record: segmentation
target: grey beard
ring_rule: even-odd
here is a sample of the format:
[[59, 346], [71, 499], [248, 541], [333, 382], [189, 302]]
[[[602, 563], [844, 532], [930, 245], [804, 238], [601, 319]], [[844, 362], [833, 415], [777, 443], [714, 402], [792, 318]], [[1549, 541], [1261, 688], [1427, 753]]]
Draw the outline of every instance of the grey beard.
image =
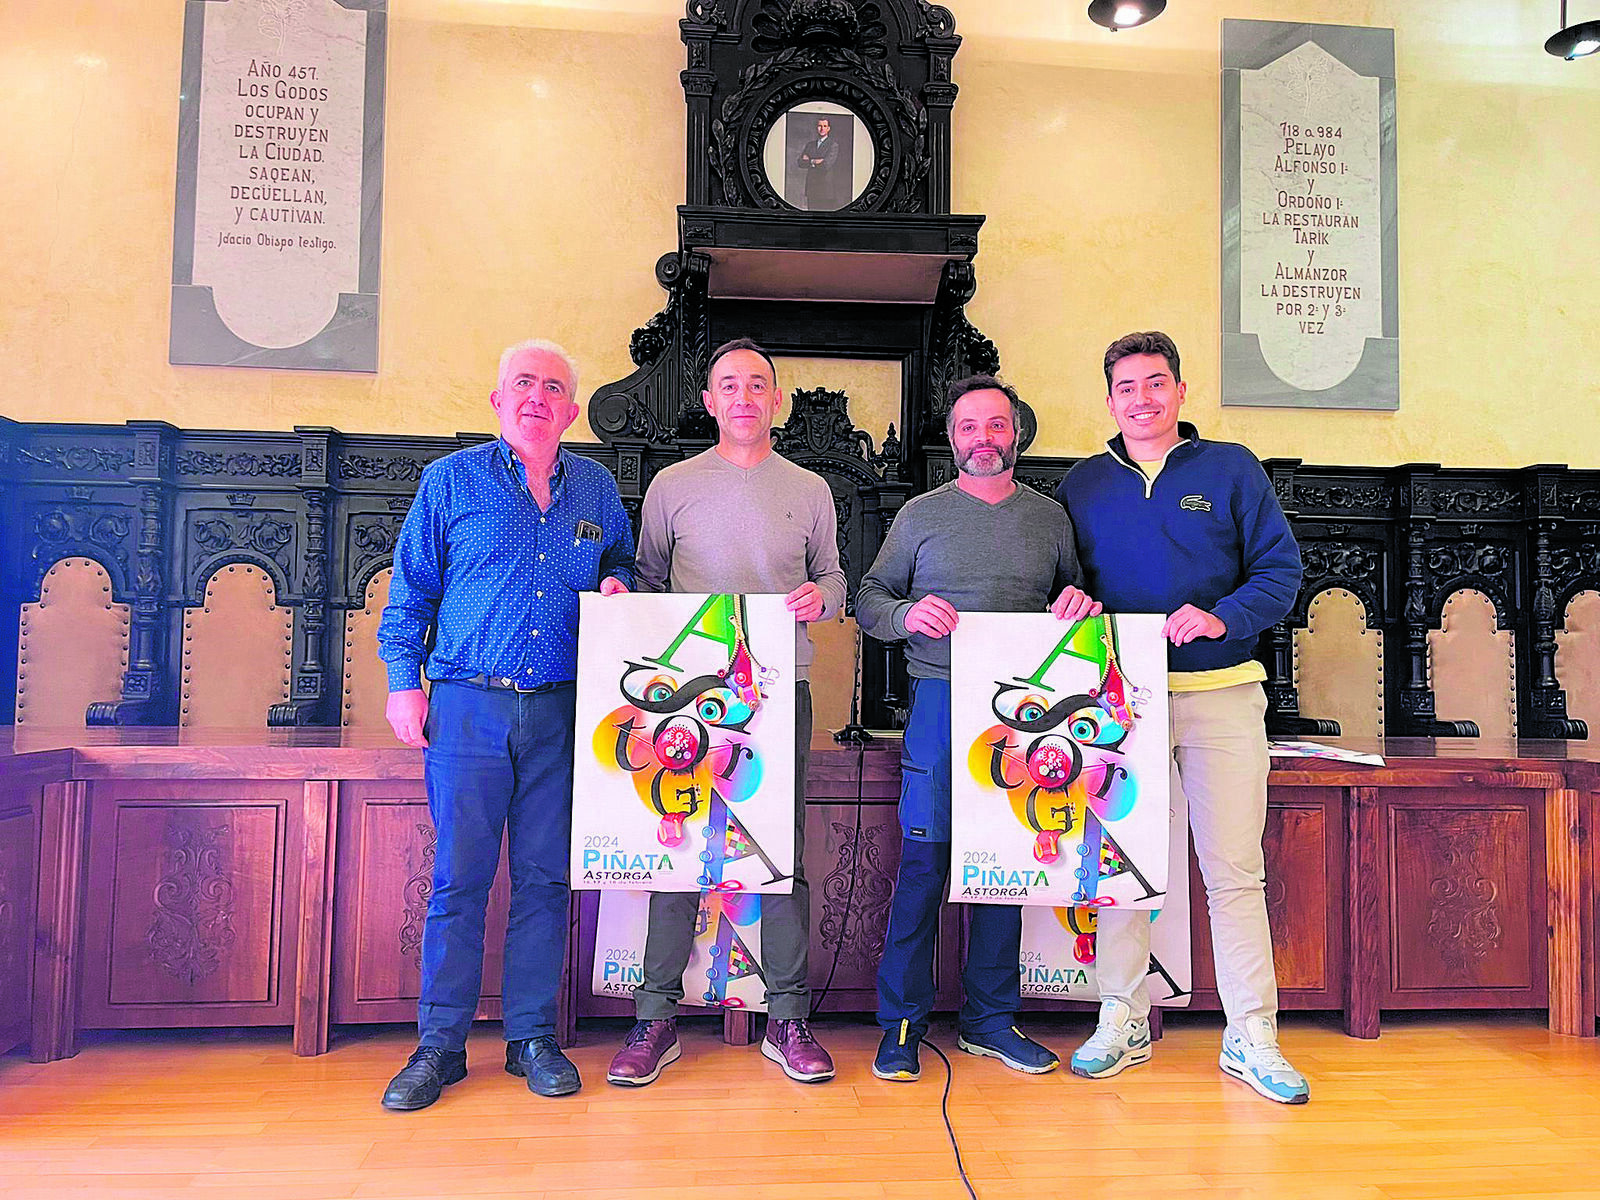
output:
[[[964, 456], [957, 454], [955, 464], [958, 470], [969, 475], [980, 478], [998, 475], [1014, 467], [1017, 456], [1015, 442], [1009, 448], [1001, 447], [977, 447]], [[972, 465], [975, 457], [985, 450], [994, 450], [999, 460], [999, 465], [991, 468], [986, 464], [979, 466]]]

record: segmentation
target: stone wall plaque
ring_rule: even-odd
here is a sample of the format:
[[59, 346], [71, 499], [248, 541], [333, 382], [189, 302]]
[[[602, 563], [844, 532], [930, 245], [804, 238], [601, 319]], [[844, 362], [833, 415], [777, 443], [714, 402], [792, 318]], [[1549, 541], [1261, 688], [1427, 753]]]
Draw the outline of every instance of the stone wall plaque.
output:
[[180, 364], [376, 371], [382, 182], [387, 0], [186, 0], [175, 220], [170, 362]]
[[1399, 406], [1394, 40], [1390, 29], [1226, 19], [1223, 23], [1222, 122], [1222, 398], [1223, 404], [1393, 410]]

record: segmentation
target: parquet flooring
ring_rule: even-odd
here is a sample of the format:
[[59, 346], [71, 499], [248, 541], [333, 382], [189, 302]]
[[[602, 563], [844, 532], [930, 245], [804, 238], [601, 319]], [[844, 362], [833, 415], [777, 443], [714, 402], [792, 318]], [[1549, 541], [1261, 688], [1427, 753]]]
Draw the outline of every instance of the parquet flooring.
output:
[[[0, 1195], [7, 1200], [327, 1200], [333, 1198], [524, 1200], [959, 1200], [963, 1196], [939, 1110], [945, 1067], [927, 1050], [920, 1084], [886, 1084], [868, 1071], [877, 1031], [862, 1022], [821, 1021], [818, 1032], [841, 1066], [836, 1082], [809, 1087], [789, 1082], [753, 1048], [722, 1046], [709, 1022], [686, 1025], [684, 1058], [646, 1090], [607, 1086], [603, 1073], [623, 1027], [586, 1027], [573, 1054], [586, 1083], [575, 1098], [542, 1101], [502, 1071], [498, 1027], [480, 1027], [469, 1045], [470, 1076], [426, 1112], [384, 1113], [377, 1097], [413, 1044], [406, 1029], [340, 1030], [328, 1056], [295, 1059], [284, 1031], [91, 1035], [76, 1059], [35, 1066], [16, 1054], [0, 1059]], [[953, 1052], [952, 1030], [934, 1031], [956, 1066], [949, 1112], [981, 1200], [1115, 1200], [1119, 1197], [1320, 1200], [1600, 1197], [1600, 1041], [1553, 1037], [1534, 1014], [1391, 1017], [1377, 1042], [1349, 1040], [1326, 1018], [1286, 1017], [1283, 1046], [1312, 1082], [1312, 1103], [1292, 1110], [1263, 1101], [1215, 1067], [1221, 1020], [1196, 1013], [1171, 1021], [1151, 1063], [1106, 1081], [1016, 1076], [997, 1063]], [[1083, 1018], [1037, 1018], [1027, 1027], [1065, 1056], [1086, 1030]]]

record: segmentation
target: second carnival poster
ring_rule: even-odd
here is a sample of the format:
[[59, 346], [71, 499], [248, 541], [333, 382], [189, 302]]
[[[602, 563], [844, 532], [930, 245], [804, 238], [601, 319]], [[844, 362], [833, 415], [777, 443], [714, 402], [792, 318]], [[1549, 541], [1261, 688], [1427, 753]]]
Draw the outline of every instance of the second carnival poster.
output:
[[1118, 614], [1065, 623], [1049, 614], [963, 614], [951, 645], [952, 796], [951, 901], [1097, 909], [1111, 905], [1155, 911], [1166, 903], [1171, 823], [1170, 766], [1166, 649], [1160, 614]]

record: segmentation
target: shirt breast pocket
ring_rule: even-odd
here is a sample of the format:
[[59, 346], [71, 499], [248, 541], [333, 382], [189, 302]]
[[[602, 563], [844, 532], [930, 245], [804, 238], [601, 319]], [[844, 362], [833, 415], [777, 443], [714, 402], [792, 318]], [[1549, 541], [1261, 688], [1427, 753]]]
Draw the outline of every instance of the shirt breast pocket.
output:
[[572, 545], [568, 548], [564, 561], [563, 577], [574, 591], [594, 590], [598, 586], [599, 580], [598, 574], [602, 552], [602, 539], [597, 537], [585, 537], [574, 534]]

